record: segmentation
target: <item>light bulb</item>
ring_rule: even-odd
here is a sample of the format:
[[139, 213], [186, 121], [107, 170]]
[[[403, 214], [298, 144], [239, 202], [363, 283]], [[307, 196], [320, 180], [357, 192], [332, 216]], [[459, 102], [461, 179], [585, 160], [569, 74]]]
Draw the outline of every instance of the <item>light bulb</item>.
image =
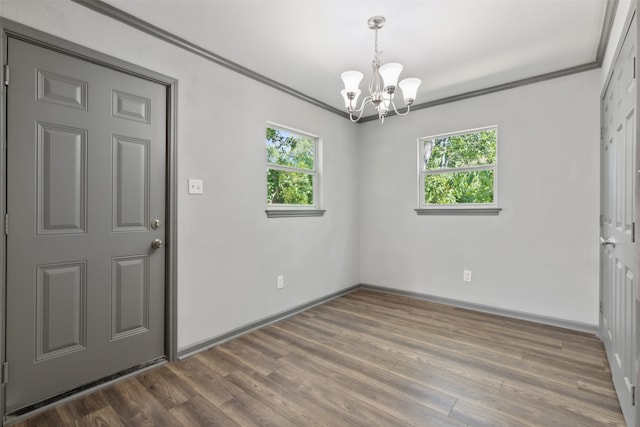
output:
[[349, 100], [348, 93], [349, 93], [347, 89], [342, 89], [341, 94], [345, 103], [345, 108], [349, 109], [350, 108], [355, 109], [357, 104], [358, 97], [360, 96], [361, 92], [361, 90], [357, 89], [353, 92], [351, 93], [355, 93], [353, 100]]

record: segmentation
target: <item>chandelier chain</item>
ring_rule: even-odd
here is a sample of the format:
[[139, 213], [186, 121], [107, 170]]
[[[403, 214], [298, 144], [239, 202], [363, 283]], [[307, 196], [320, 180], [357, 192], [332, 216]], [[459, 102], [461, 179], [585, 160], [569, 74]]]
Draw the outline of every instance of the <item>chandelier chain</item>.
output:
[[376, 29], [375, 32], [375, 61], [379, 66], [380, 62], [379, 52], [378, 43], [378, 29]]

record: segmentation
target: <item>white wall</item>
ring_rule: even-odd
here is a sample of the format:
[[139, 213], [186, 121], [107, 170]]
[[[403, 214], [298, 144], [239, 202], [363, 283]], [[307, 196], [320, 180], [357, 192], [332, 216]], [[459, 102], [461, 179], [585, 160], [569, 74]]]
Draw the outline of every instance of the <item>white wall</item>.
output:
[[[2, 1], [2, 16], [113, 56], [179, 79], [178, 118], [179, 221], [178, 274], [178, 344], [180, 348], [208, 339], [246, 324], [355, 284], [359, 283], [357, 184], [357, 147], [355, 143], [357, 128], [346, 120], [204, 60], [68, 1], [41, 1]], [[264, 141], [266, 121], [272, 121], [322, 136], [324, 147], [323, 207], [328, 211], [323, 218], [267, 219], [264, 211], [266, 198]], [[188, 177], [204, 178], [204, 196], [189, 196], [186, 191]], [[286, 287], [276, 291], [275, 282], [277, 274], [285, 275]]]
[[[392, 117], [382, 127], [375, 121], [359, 127], [361, 225], [360, 230], [361, 282], [592, 325], [598, 324], [599, 119], [598, 103], [600, 70], [583, 73], [414, 112], [406, 117]], [[499, 206], [504, 210], [497, 216], [417, 216], [417, 137], [498, 124], [499, 130], [498, 155]], [[473, 270], [473, 282], [467, 285], [462, 279], [464, 267]]]

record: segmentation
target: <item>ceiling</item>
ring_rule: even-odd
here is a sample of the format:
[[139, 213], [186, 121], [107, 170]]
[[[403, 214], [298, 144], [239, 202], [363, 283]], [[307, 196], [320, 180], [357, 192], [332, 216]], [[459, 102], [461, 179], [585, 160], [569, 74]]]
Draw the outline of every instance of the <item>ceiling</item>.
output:
[[340, 74], [347, 70], [359, 70], [365, 74], [363, 90], [370, 75], [375, 33], [366, 26], [369, 17], [382, 14], [388, 22], [379, 33], [379, 47], [382, 52], [382, 63], [399, 62], [405, 66], [401, 77], [417, 77], [423, 80], [415, 103], [419, 104], [589, 63], [595, 62], [606, 9], [606, 0], [398, 0], [388, 1], [344, 0], [106, 0], [105, 2], [225, 58], [340, 110], [344, 107], [339, 91], [343, 88]]

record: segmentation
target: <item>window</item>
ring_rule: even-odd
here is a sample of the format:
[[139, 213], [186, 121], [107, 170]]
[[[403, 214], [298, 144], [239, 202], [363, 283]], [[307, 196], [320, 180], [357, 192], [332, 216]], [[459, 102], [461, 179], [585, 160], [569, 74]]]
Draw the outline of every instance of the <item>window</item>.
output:
[[322, 215], [323, 211], [318, 211], [319, 187], [319, 176], [318, 172], [319, 160], [319, 138], [311, 135], [269, 124], [266, 129], [267, 167], [267, 194], [268, 216], [312, 216]]
[[419, 160], [420, 164], [419, 183], [420, 205], [419, 214], [465, 213], [474, 214], [497, 214], [499, 210], [497, 206], [496, 176], [497, 166], [497, 127], [490, 127], [461, 132], [434, 136], [419, 139]]

